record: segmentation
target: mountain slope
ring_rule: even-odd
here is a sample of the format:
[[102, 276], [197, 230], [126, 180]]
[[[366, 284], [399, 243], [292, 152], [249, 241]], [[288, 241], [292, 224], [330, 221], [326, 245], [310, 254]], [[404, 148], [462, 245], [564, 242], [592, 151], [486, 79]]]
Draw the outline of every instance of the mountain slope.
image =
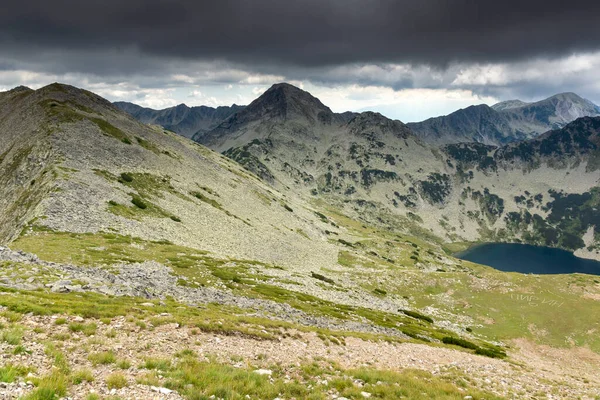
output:
[[437, 144], [446, 144], [460, 142], [477, 142], [487, 144], [493, 144], [504, 143], [515, 139], [524, 138], [524, 134], [514, 129], [503, 115], [487, 105], [479, 105], [465, 108], [452, 113], [447, 116], [432, 118], [422, 122], [408, 124], [409, 128], [425, 141]]
[[[235, 115], [214, 130], [197, 139], [237, 161], [279, 189], [291, 188], [301, 195], [310, 195], [340, 206], [353, 215], [407, 232], [425, 229], [431, 234], [454, 241], [494, 240], [517, 240], [566, 248], [573, 250], [594, 249], [589, 256], [600, 259], [597, 236], [590, 241], [588, 231], [595, 225], [584, 213], [572, 216], [580, 225], [575, 231], [565, 224], [554, 225], [550, 228], [531, 221], [514, 227], [509, 226], [515, 212], [521, 212], [525, 204], [530, 204], [530, 212], [544, 219], [561, 201], [556, 198], [592, 192], [599, 183], [597, 143], [595, 125], [599, 119], [587, 118], [579, 119], [560, 130], [548, 133], [535, 140], [516, 143], [499, 148], [482, 144], [449, 145], [441, 148], [427, 144], [411, 132], [410, 126], [386, 118], [377, 113], [362, 113], [347, 123], [337, 120], [330, 125], [331, 113], [321, 103], [295, 89], [282, 105], [281, 98], [268, 91], [251, 105], [243, 115]], [[500, 128], [507, 120], [497, 119], [499, 125], [485, 126], [485, 122], [499, 113], [488, 106], [476, 106], [448, 118], [453, 124], [465, 127], [464, 132], [483, 127], [500, 135]], [[553, 232], [553, 238], [530, 232], [549, 229]], [[537, 198], [536, 202], [522, 201], [525, 191]], [[303, 110], [287, 115], [280, 110]], [[468, 113], [474, 118], [460, 119]], [[329, 116], [319, 120], [316, 115]]]
[[538, 398], [541, 391], [563, 399], [600, 396], [598, 322], [600, 287], [591, 276], [507, 274], [451, 257], [444, 241], [486, 239], [543, 242], [562, 247], [578, 246], [583, 239], [594, 251], [598, 201], [598, 135], [600, 119], [587, 117], [532, 141], [498, 148], [477, 143], [433, 147], [417, 138], [404, 123], [369, 112], [349, 118], [331, 113], [320, 101], [296, 88], [280, 84], [253, 103], [249, 113], [237, 113], [203, 138], [248, 168], [161, 127], [142, 124], [95, 94], [65, 85], [54, 84], [35, 91], [22, 88], [0, 94], [0, 242], [11, 248], [0, 247], [0, 319], [5, 362], [0, 396], [46, 398], [48, 393], [84, 400], [92, 390], [102, 396], [174, 399], [206, 397], [301, 398], [419, 397], [425, 392], [428, 398]]
[[[0, 240], [5, 243], [18, 236], [23, 226], [31, 221], [53, 230], [75, 232], [94, 232], [111, 230], [148, 240], [168, 240], [178, 244], [241, 257], [280, 263], [295, 262], [297, 250], [304, 245], [309, 254], [321, 241], [314, 243], [295, 232], [281, 232], [274, 227], [284, 225], [318, 238], [321, 234], [309, 221], [320, 224], [314, 214], [300, 206], [292, 214], [282, 206], [294, 199], [285, 199], [230, 161], [176, 135], [141, 124], [118, 110], [105, 100], [89, 92], [63, 85], [51, 85], [35, 91], [16, 91], [2, 97], [0, 165], [3, 171], [0, 191]], [[335, 260], [335, 250], [328, 251], [325, 244], [320, 261], [303, 261], [309, 264]], [[136, 197], [148, 205], [144, 210], [131, 203]]]
[[473, 141], [486, 144], [500, 145], [520, 140], [533, 138], [549, 130], [560, 128], [580, 117], [591, 116], [600, 116], [600, 108], [589, 101], [573, 93], [562, 93], [534, 103], [526, 103], [519, 100], [512, 100], [499, 103], [491, 107], [484, 105], [474, 106], [459, 110], [446, 116], [432, 118], [422, 122], [407, 124], [414, 132], [428, 142], [438, 144], [447, 144]]
[[184, 104], [169, 108], [160, 110], [156, 110], [148, 108], [144, 108], [132, 103], [126, 102], [115, 102], [114, 105], [131, 115], [135, 118], [144, 123], [151, 124], [156, 124], [180, 134], [185, 137], [191, 137], [198, 132], [202, 132], [212, 129], [225, 119], [236, 112], [242, 110], [244, 106], [233, 105], [230, 107], [222, 106], [215, 108], [205, 106], [189, 107]]

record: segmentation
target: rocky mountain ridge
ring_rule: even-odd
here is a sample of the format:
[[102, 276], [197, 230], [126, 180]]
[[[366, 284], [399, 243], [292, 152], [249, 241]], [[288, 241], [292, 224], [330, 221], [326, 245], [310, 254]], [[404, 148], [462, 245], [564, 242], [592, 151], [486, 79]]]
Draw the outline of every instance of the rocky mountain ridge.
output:
[[530, 139], [550, 130], [560, 128], [579, 118], [589, 116], [600, 116], [600, 108], [588, 100], [582, 98], [574, 93], [561, 93], [540, 101], [532, 103], [526, 103], [519, 100], [511, 100], [499, 103], [490, 107], [486, 105], [471, 106], [457, 111], [448, 115], [429, 119], [421, 122], [407, 124], [414, 132], [428, 142], [436, 144], [446, 144], [464, 142], [476, 142], [495, 145], [501, 145], [516, 141]]
[[231, 106], [220, 106], [215, 108], [206, 106], [201, 106], [189, 107], [183, 104], [160, 110], [142, 107], [130, 102], [115, 102], [114, 105], [131, 115], [135, 118], [144, 123], [151, 124], [156, 124], [189, 138], [199, 132], [203, 132], [212, 129], [229, 116], [243, 109], [245, 107], [234, 104]]

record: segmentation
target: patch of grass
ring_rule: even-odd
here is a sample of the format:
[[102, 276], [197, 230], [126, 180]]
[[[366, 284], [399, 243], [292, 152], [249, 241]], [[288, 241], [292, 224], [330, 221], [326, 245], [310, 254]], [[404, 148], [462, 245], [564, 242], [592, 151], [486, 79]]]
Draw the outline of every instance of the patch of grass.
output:
[[60, 372], [56, 371], [40, 379], [32, 379], [33, 383], [38, 387], [34, 391], [24, 397], [23, 400], [54, 400], [65, 396], [67, 392], [68, 380], [66, 376]]
[[116, 127], [107, 121], [103, 119], [99, 118], [88, 118], [93, 122], [108, 136], [112, 137], [127, 144], [131, 144], [131, 141], [127, 135], [120, 129]]
[[126, 370], [130, 368], [131, 367], [131, 363], [127, 360], [123, 359], [119, 360], [118, 360], [116, 364], [119, 369]]
[[0, 314], [5, 318], [11, 323], [13, 323], [18, 322], [22, 320], [22, 315], [19, 314], [11, 311], [5, 311]]
[[15, 346], [20, 344], [23, 336], [23, 332], [22, 328], [18, 327], [13, 327], [13, 328], [2, 331], [0, 335], [0, 339], [4, 342], [10, 345], [14, 345]]
[[147, 369], [151, 370], [166, 371], [171, 368], [171, 362], [169, 359], [155, 358], [146, 358], [144, 362], [141, 367]]
[[128, 386], [128, 380], [123, 374], [116, 372], [111, 374], [106, 378], [106, 383], [109, 389], [120, 389]]
[[160, 154], [160, 149], [152, 142], [148, 140], [136, 136], [136, 140], [139, 145], [147, 150], [148, 150], [156, 154]]
[[94, 379], [92, 371], [88, 369], [82, 369], [74, 372], [73, 373], [71, 377], [71, 380], [74, 385], [78, 385], [84, 382], [86, 382], [90, 383], [94, 381]]
[[116, 362], [116, 358], [115, 354], [111, 351], [105, 351], [103, 352], [92, 353], [88, 355], [88, 359], [92, 364], [94, 366], [101, 365], [105, 365], [112, 364]]
[[82, 333], [86, 335], [86, 336], [90, 336], [95, 334], [97, 330], [97, 325], [94, 323], [90, 323], [86, 324], [82, 323], [72, 323], [68, 325], [71, 332], [78, 333]]
[[47, 343], [44, 350], [46, 355], [51, 358], [54, 366], [63, 374], [68, 375], [70, 372], [70, 367], [67, 359], [63, 352], [58, 349], [55, 345], [51, 343]]
[[21, 345], [18, 345], [14, 348], [13, 353], [14, 355], [31, 354], [31, 350], [30, 352], [25, 346]]
[[26, 376], [31, 370], [27, 367], [18, 365], [10, 364], [6, 364], [0, 367], [0, 382], [9, 383], [15, 382], [16, 378]]

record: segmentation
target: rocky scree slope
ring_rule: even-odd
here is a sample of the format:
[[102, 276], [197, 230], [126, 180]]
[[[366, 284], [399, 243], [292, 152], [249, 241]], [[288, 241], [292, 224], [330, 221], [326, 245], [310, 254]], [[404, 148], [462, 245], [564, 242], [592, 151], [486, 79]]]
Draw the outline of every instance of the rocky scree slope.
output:
[[284, 196], [269, 187], [235, 163], [175, 134], [139, 123], [101, 98], [89, 92], [64, 85], [54, 84], [38, 90], [13, 90], [0, 96], [0, 167], [3, 172], [0, 178], [0, 242], [5, 243], [17, 238], [27, 223], [53, 230], [82, 233], [112, 232], [152, 240], [163, 240], [224, 255], [308, 268], [335, 263], [337, 251], [323, 239], [324, 224], [299, 198]]
[[592, 215], [597, 199], [600, 171], [598, 167], [597, 118], [581, 118], [561, 129], [547, 133], [536, 139], [498, 147], [477, 143], [455, 144], [439, 147], [423, 142], [407, 125], [370, 112], [360, 114], [348, 122], [342, 121], [318, 100], [297, 88], [275, 85], [241, 113], [234, 115], [214, 130], [195, 139], [235, 160], [274, 186], [283, 189], [291, 188], [297, 193], [313, 200], [323, 199], [344, 209], [356, 217], [383, 224], [401, 231], [433, 235], [448, 241], [501, 240], [541, 244], [575, 250], [594, 258], [599, 258], [597, 224]]

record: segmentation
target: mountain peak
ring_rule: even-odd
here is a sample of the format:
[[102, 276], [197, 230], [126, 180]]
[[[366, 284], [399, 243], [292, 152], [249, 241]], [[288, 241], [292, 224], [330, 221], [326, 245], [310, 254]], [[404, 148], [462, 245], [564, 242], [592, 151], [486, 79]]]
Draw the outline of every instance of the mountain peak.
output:
[[318, 99], [306, 91], [288, 83], [278, 83], [272, 86], [240, 113], [236, 115], [237, 121], [247, 121], [266, 118], [267, 119], [280, 119], [284, 121], [293, 120], [307, 120], [313, 123], [318, 121], [331, 123], [336, 115]]

